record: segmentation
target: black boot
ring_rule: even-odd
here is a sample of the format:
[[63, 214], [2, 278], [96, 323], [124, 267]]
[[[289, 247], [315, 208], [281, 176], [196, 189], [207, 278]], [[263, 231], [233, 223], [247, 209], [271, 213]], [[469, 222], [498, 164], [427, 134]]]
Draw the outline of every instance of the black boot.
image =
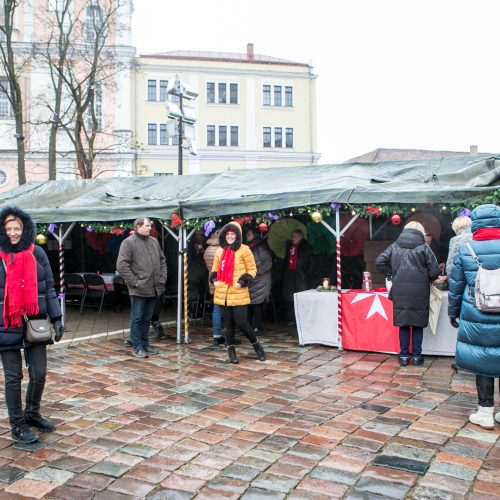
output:
[[160, 321], [156, 320], [151, 323], [153, 327], [155, 332], [154, 339], [156, 340], [160, 340], [166, 338], [163, 327]]
[[254, 349], [257, 354], [259, 361], [266, 361], [266, 357], [265, 353], [261, 344], [258, 341], [252, 344], [252, 345]]
[[235, 346], [233, 345], [229, 346], [228, 347], [228, 358], [227, 362], [235, 364], [238, 364], [239, 362], [238, 358], [236, 356]]
[[400, 356], [399, 358], [399, 362], [401, 366], [408, 366], [409, 358], [409, 356]]
[[424, 358], [421, 356], [416, 356], [412, 357], [412, 364], [415, 365], [422, 365], [424, 362]]
[[19, 424], [12, 427], [11, 434], [12, 438], [20, 444], [29, 444], [37, 442], [39, 439], [38, 435], [37, 435], [31, 431], [25, 422]]
[[42, 431], [46, 433], [54, 431], [56, 428], [55, 424], [43, 418], [39, 413], [35, 414], [25, 413], [25, 420], [27, 425], [30, 426], [35, 427]]

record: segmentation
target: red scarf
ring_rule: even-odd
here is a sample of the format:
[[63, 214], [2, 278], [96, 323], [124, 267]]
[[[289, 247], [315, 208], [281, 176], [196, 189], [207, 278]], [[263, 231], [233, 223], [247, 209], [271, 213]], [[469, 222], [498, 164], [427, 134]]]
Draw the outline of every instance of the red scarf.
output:
[[219, 262], [219, 267], [217, 273], [217, 281], [222, 281], [229, 285], [233, 285], [234, 275], [235, 252], [228, 245], [223, 251], [221, 258]]
[[493, 240], [500, 239], [500, 228], [485, 228], [477, 230], [473, 233], [472, 239], [475, 240]]
[[289, 252], [288, 260], [288, 264], [287, 268], [290, 270], [296, 270], [297, 268], [298, 254], [298, 246], [294, 245], [292, 245]]
[[14, 253], [7, 253], [0, 251], [0, 256], [3, 260], [6, 266], [6, 273], [4, 303], [3, 314], [3, 321], [4, 327], [18, 327], [22, 326], [22, 320], [23, 316], [35, 315], [39, 312], [38, 299], [37, 268], [36, 260], [34, 256], [34, 244], [30, 244], [29, 249]]

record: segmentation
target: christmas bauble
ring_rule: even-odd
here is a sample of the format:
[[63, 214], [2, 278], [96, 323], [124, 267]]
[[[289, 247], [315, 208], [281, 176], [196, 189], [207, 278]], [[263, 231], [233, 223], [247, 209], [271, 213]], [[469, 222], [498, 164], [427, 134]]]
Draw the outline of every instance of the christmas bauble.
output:
[[395, 225], [399, 225], [401, 222], [401, 216], [398, 214], [393, 214], [390, 219], [392, 224]]
[[315, 211], [311, 213], [311, 218], [313, 222], [319, 223], [322, 219], [323, 218], [322, 214], [318, 211]]
[[268, 225], [266, 223], [262, 222], [260, 224], [259, 222], [258, 228], [260, 232], [264, 232], [268, 231]]
[[40, 245], [45, 245], [47, 242], [47, 236], [46, 236], [43, 234], [38, 234], [36, 237], [36, 242]]

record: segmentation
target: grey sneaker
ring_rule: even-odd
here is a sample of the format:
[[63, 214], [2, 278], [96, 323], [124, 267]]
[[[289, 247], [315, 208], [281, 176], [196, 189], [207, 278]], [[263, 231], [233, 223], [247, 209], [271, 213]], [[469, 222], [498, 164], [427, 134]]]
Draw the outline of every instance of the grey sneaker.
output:
[[143, 350], [148, 354], [159, 354], [159, 350], [156, 349], [150, 346], [148, 346]]
[[137, 349], [133, 351], [133, 355], [139, 358], [147, 358], [148, 356], [148, 354], [142, 349]]

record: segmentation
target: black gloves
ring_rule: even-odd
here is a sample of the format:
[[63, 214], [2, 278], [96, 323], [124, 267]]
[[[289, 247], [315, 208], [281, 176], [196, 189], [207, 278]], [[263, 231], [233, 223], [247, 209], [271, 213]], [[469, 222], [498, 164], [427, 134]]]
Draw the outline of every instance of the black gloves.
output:
[[457, 320], [457, 318], [450, 318], [450, 324], [455, 328], [459, 328], [459, 324]]
[[65, 330], [63, 325], [61, 321], [59, 320], [55, 320], [57, 321], [54, 321], [53, 325], [55, 332], [55, 336], [54, 338], [55, 342], [59, 342], [61, 339]]

